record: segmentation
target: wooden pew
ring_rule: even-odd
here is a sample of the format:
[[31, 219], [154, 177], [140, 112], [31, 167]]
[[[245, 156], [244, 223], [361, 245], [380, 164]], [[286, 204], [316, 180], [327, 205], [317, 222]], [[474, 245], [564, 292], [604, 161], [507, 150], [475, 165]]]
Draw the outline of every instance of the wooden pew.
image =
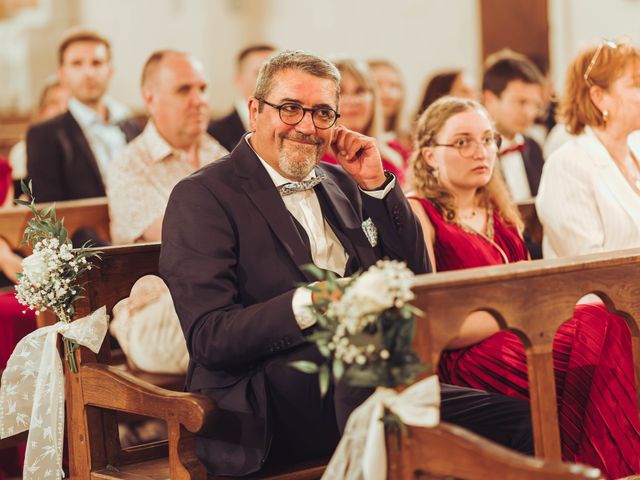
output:
[[582, 465], [542, 460], [527, 456], [498, 445], [463, 428], [442, 422], [438, 427], [428, 428], [407, 426], [406, 435], [396, 431], [387, 431], [386, 443], [388, 462], [388, 478], [395, 480], [434, 479], [452, 478], [470, 480], [483, 480], [493, 478], [504, 480], [591, 480], [603, 478], [598, 469]]
[[532, 417], [536, 456], [553, 461], [561, 460], [561, 448], [558, 422], [552, 354], [552, 344], [555, 332], [562, 323], [572, 317], [575, 304], [583, 295], [593, 292], [600, 296], [610, 311], [622, 312], [631, 332], [636, 383], [640, 386], [640, 331], [637, 324], [640, 319], [640, 249], [622, 251], [571, 258], [527, 262], [426, 275], [416, 278], [414, 290], [416, 297], [414, 305], [424, 312], [424, 317], [419, 319], [415, 342], [423, 361], [432, 365], [434, 372], [442, 349], [454, 338], [466, 316], [473, 311], [486, 310], [494, 313], [502, 329], [511, 328], [522, 340], [527, 356]]
[[[110, 342], [107, 336], [98, 355], [82, 347], [75, 352], [79, 367], [78, 374], [70, 373], [65, 365], [68, 439], [70, 463], [70, 475], [72, 479], [142, 478], [153, 479], [207, 479], [206, 471], [195, 455], [193, 434], [201, 429], [205, 424], [219, 427], [222, 436], [233, 436], [237, 424], [232, 414], [219, 410], [210, 398], [195, 394], [171, 391], [157, 387], [110, 364]], [[128, 295], [135, 281], [142, 276], [157, 273], [160, 244], [140, 244], [132, 246], [103, 248], [102, 260], [95, 262], [100, 267], [88, 271], [82, 281], [88, 286], [85, 296], [77, 305], [77, 317], [81, 317], [105, 304], [109, 313], [116, 302]], [[169, 441], [128, 448], [120, 448], [117, 429], [117, 412], [122, 412], [162, 419], [168, 424]], [[281, 465], [250, 478], [289, 480], [318, 479], [324, 470], [326, 458], [318, 461], [300, 465]]]
[[[65, 218], [64, 223], [71, 237], [79, 227], [92, 227], [100, 236], [106, 240], [110, 238], [109, 231], [109, 222], [108, 205], [106, 197], [100, 197], [76, 200], [55, 202], [57, 218]], [[29, 250], [21, 244], [23, 233], [32, 214], [27, 207], [18, 205], [0, 210], [0, 237], [4, 238], [13, 249], [22, 251], [28, 254]], [[51, 204], [36, 204], [39, 210]]]

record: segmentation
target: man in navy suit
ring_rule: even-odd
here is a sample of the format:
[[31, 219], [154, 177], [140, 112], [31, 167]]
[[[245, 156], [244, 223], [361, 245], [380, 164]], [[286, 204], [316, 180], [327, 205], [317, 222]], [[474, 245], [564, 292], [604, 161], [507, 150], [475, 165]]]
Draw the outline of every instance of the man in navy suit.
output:
[[[421, 230], [393, 174], [384, 172], [375, 139], [336, 126], [340, 76], [333, 63], [303, 52], [285, 51], [271, 58], [261, 69], [254, 96], [249, 100], [250, 131], [230, 154], [181, 181], [172, 192], [164, 218], [160, 271], [169, 288], [191, 353], [186, 389], [212, 397], [223, 410], [232, 411], [234, 420], [225, 426], [232, 436], [222, 437], [215, 425], [198, 437], [197, 454], [212, 474], [245, 475], [259, 470], [267, 461], [284, 460], [292, 462], [331, 454], [349, 414], [371, 391], [347, 386], [343, 383], [332, 384], [326, 397], [321, 398], [316, 377], [292, 369], [290, 363], [297, 360], [319, 361], [321, 357], [314, 344], [307, 342], [304, 335], [313, 329], [314, 320], [307, 309], [312, 300], [310, 290], [297, 286], [315, 280], [302, 267], [310, 263], [344, 277], [367, 268], [383, 257], [402, 259], [416, 273], [430, 272]], [[474, 390], [444, 387], [443, 392], [443, 419], [464, 425], [512, 447], [529, 452], [532, 448], [528, 403]], [[341, 166], [319, 163], [326, 149], [332, 148]]]
[[105, 96], [112, 73], [110, 43], [106, 38], [91, 30], [77, 29], [69, 32], [60, 44], [58, 51], [59, 69], [58, 73], [62, 84], [71, 94], [67, 112], [50, 120], [32, 126], [27, 133], [27, 164], [28, 176], [33, 180], [33, 192], [37, 201], [45, 202], [105, 196], [104, 176], [112, 159], [137, 132], [127, 133], [117, 124], [129, 115], [130, 110]]
[[265, 44], [248, 46], [237, 54], [234, 83], [238, 96], [234, 101], [234, 108], [229, 114], [219, 119], [209, 122], [208, 133], [221, 143], [228, 151], [232, 151], [242, 137], [249, 129], [249, 114], [247, 106], [248, 99], [253, 95], [259, 70], [263, 62], [276, 51], [272, 46]]

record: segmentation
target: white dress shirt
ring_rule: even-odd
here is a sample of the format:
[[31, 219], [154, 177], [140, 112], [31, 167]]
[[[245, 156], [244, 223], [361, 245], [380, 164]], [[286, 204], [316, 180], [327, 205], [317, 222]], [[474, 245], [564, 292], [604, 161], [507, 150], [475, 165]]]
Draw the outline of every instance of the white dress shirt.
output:
[[[530, 199], [532, 196], [524, 162], [521, 152], [517, 151], [512, 152], [500, 155], [500, 161], [502, 172], [514, 202], [518, 202]], [[524, 144], [524, 137], [518, 133], [512, 140], [505, 140], [501, 148], [502, 152], [515, 146]]]
[[[340, 276], [344, 275], [348, 258], [348, 254], [328, 223], [324, 218], [316, 192], [312, 189], [294, 193], [282, 198], [286, 208], [303, 227], [309, 239], [313, 263], [320, 268], [334, 272]], [[309, 307], [312, 303], [311, 290], [300, 286], [293, 295], [292, 306], [295, 318], [301, 329], [307, 328], [315, 323], [315, 319], [311, 313]], [[291, 181], [280, 174], [254, 151], [258, 158], [273, 181], [276, 188]], [[395, 185], [395, 177], [383, 190], [371, 191], [362, 191], [378, 199], [384, 198]], [[304, 180], [317, 176], [313, 170]], [[253, 149], [249, 140], [251, 134], [244, 137], [248, 145]]]
[[68, 109], [80, 126], [93, 153], [102, 176], [106, 180], [109, 165], [112, 159], [123, 149], [126, 144], [126, 138], [124, 132], [114, 123], [122, 119], [122, 112], [116, 112], [113, 101], [105, 102], [109, 115], [109, 121], [105, 122], [101, 119], [97, 112], [83, 104], [75, 98], [71, 98], [68, 103]]

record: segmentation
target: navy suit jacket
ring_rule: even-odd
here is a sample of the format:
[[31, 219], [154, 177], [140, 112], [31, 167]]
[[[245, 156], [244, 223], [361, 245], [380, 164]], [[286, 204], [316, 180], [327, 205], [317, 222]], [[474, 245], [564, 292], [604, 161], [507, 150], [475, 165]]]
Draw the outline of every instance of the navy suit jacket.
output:
[[529, 137], [524, 136], [525, 140], [522, 154], [531, 194], [534, 198], [537, 194], [544, 164], [544, 159], [541, 147], [539, 145], [536, 141]]
[[225, 117], [210, 122], [208, 127], [207, 132], [217, 140], [230, 152], [234, 149], [240, 140], [246, 132], [243, 124], [237, 111], [235, 109]]
[[[216, 438], [215, 429], [198, 439], [198, 454], [211, 473], [239, 475], [258, 471], [267, 454], [271, 433], [264, 367], [269, 360], [297, 348], [307, 342], [292, 313], [292, 298], [297, 284], [316, 280], [301, 267], [312, 262], [309, 250], [269, 175], [251, 148], [243, 140], [229, 155], [205, 167], [178, 183], [170, 196], [163, 223], [160, 274], [168, 285], [186, 338], [191, 360], [187, 378], [187, 390], [212, 396], [221, 408], [235, 412], [239, 436], [231, 440]], [[352, 179], [338, 167], [322, 164], [316, 168], [329, 176], [316, 189], [324, 214], [349, 256], [347, 275], [369, 267], [383, 256], [404, 260], [415, 273], [430, 271], [421, 230], [398, 184], [381, 201], [362, 193]], [[379, 232], [379, 246], [373, 249], [362, 229], [363, 219], [371, 217]]]

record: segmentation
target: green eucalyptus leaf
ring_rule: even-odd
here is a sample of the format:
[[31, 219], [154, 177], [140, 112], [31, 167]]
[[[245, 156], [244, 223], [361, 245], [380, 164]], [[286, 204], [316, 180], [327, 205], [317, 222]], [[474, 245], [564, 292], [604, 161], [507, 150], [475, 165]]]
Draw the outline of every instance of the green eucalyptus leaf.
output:
[[330, 375], [328, 365], [324, 364], [320, 367], [319, 374], [319, 381], [321, 397], [325, 396], [328, 390], [330, 381]]
[[318, 365], [312, 362], [303, 360], [300, 360], [289, 363], [290, 366], [304, 373], [311, 374], [318, 372]]

